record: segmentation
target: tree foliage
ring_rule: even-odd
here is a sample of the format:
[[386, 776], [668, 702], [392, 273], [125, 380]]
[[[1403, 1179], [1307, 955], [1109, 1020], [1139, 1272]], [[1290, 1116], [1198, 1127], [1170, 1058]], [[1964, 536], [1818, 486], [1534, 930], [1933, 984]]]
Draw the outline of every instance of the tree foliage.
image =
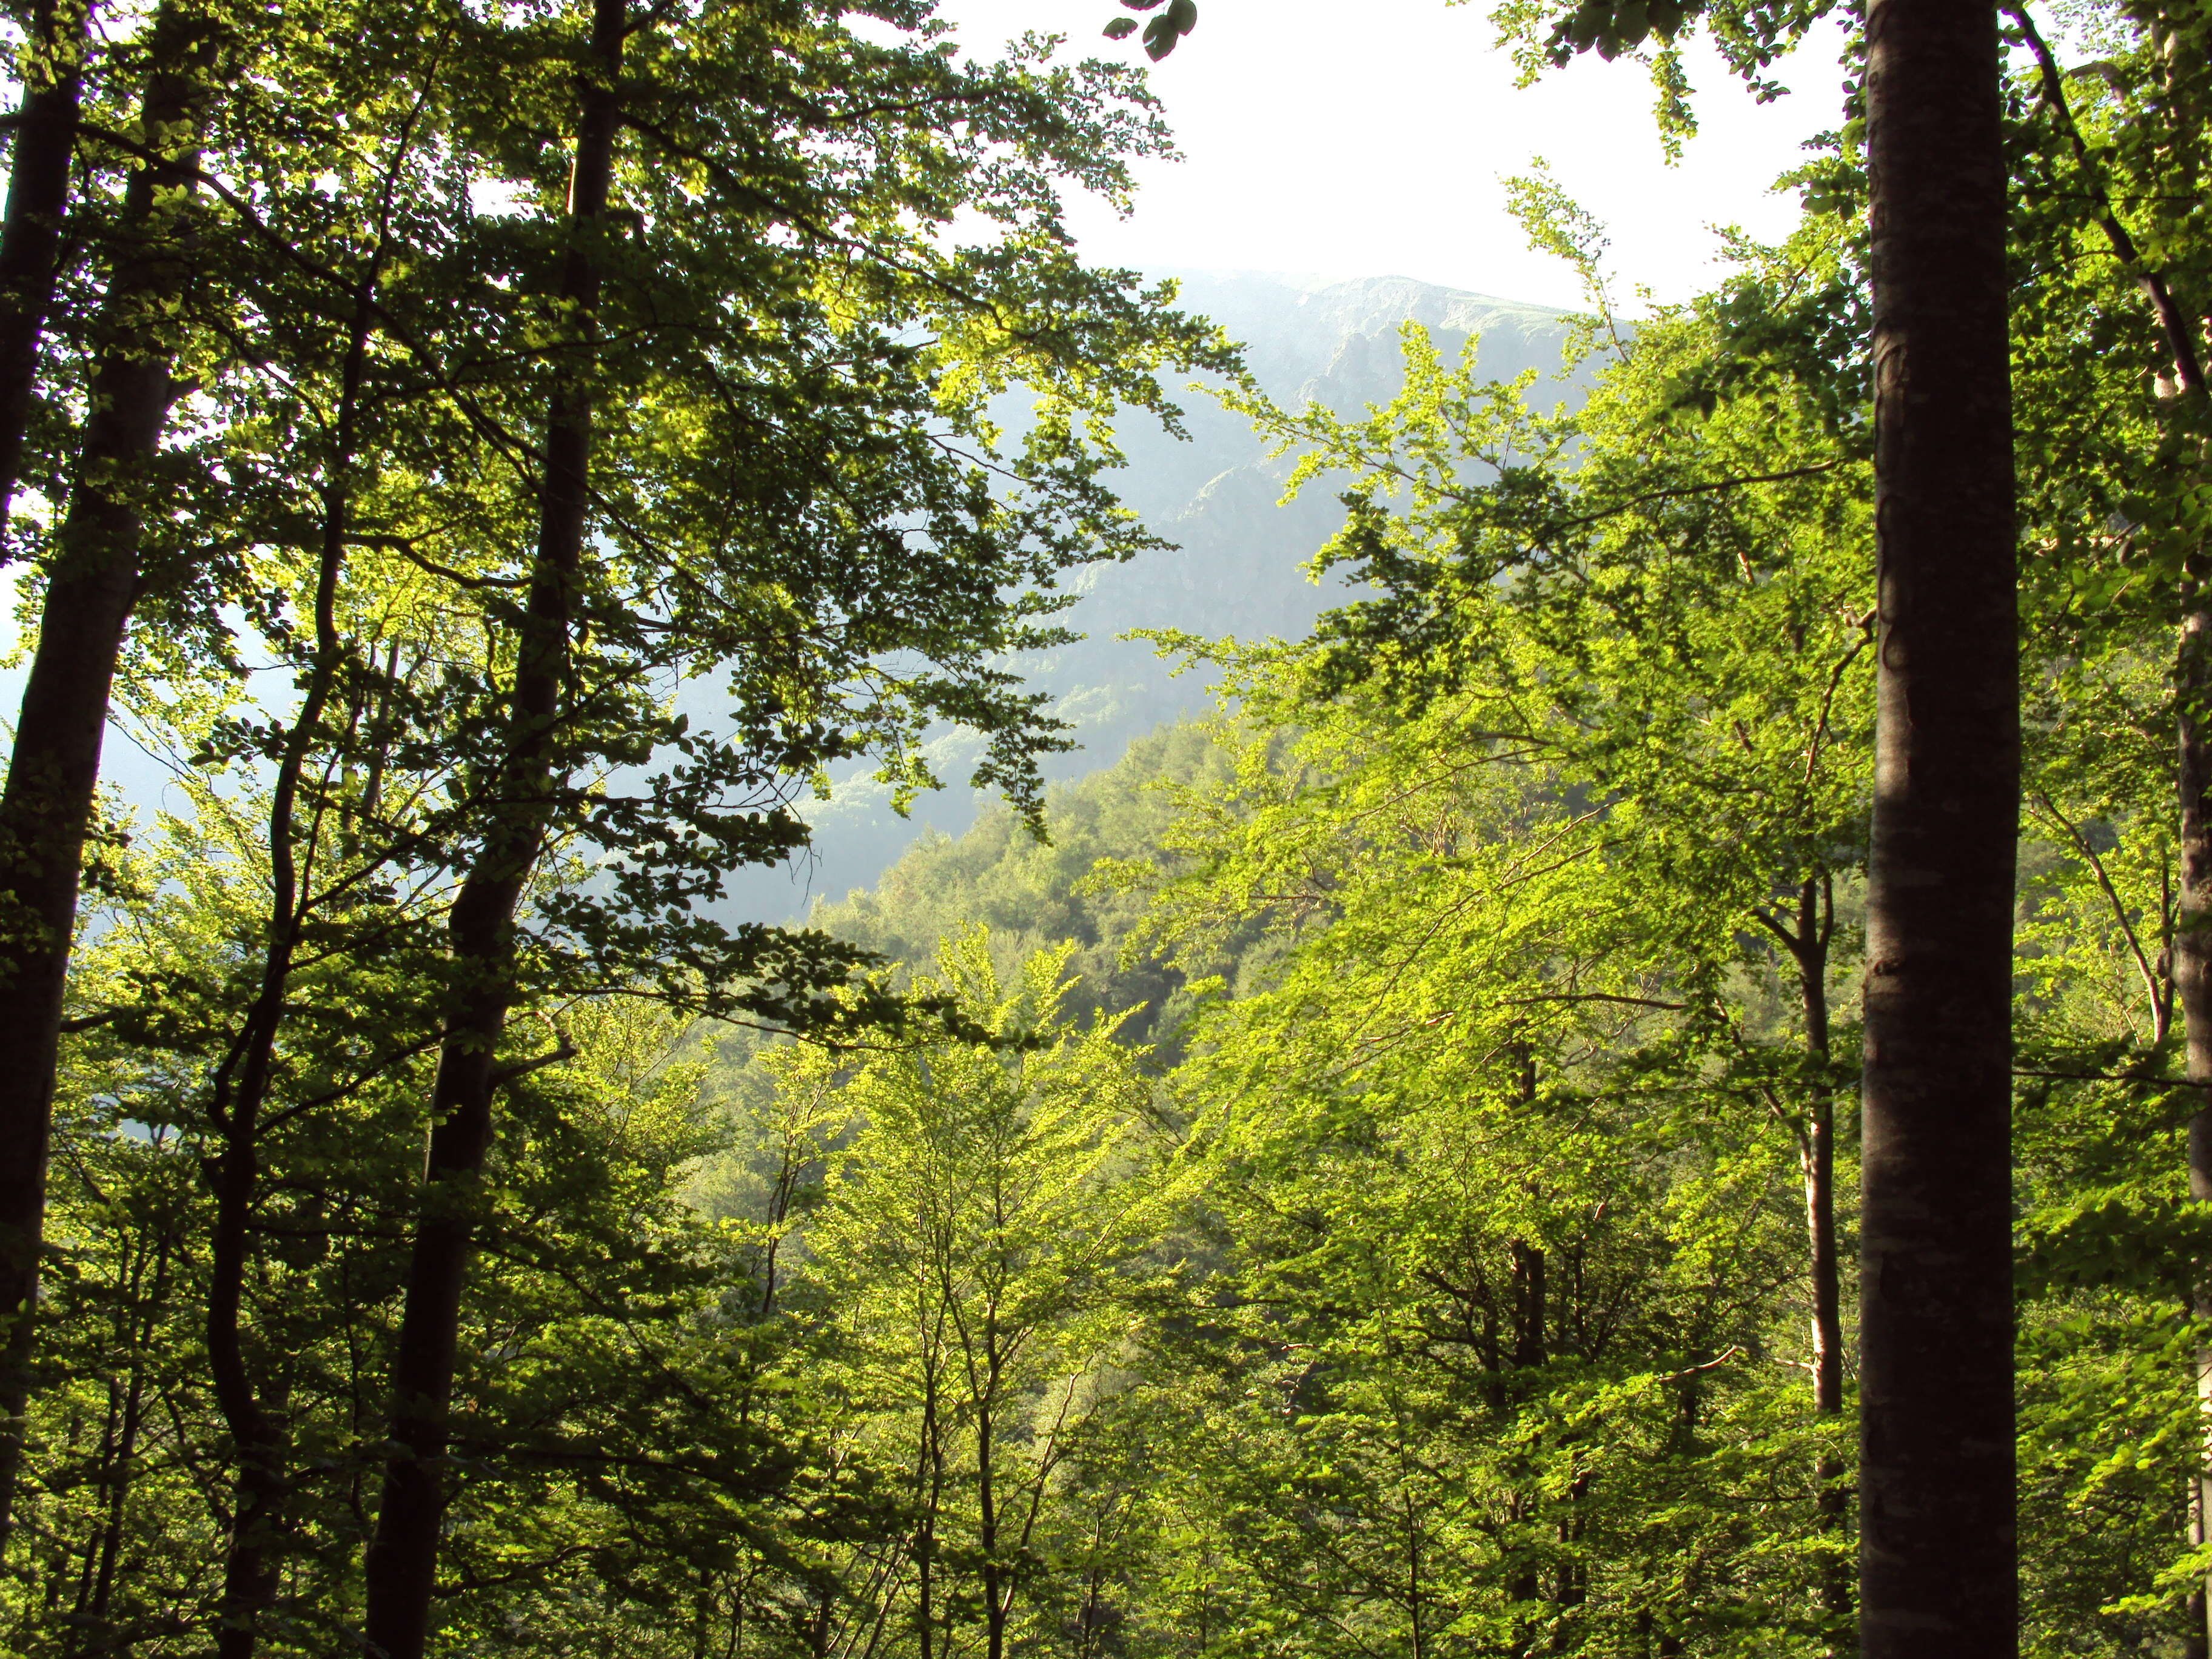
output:
[[[1062, 193], [1127, 198], [1129, 164], [1167, 143], [1140, 80], [1035, 40], [972, 61], [924, 6], [347, 6], [99, 13], [83, 58], [76, 180], [8, 532], [30, 653], [72, 648], [56, 604], [95, 506], [133, 569], [112, 714], [177, 780], [157, 805], [106, 793], [81, 814], [85, 892], [68, 945], [37, 1316], [10, 1326], [28, 1407], [0, 1588], [0, 1646], [29, 1656], [316, 1653], [365, 1646], [391, 1492], [428, 1471], [428, 1651], [783, 1659], [1180, 1659], [1838, 1654], [1851, 1644], [1857, 1018], [1874, 738], [1874, 548], [1863, 135], [1846, 125], [1792, 178], [1804, 218], [1774, 246], [1731, 236], [1711, 293], [1630, 317], [1611, 296], [1603, 230], [1541, 169], [1510, 186], [1531, 237], [1585, 283], [1562, 377], [1491, 383], [1409, 329], [1400, 394], [1352, 417], [1229, 394], [1345, 516], [1314, 565], [1347, 592], [1304, 641], [1157, 640], [1216, 687], [1217, 710], [1048, 795], [1036, 767], [1066, 736], [1010, 664], [1062, 636], [1058, 612], [1084, 562], [1166, 550], [1113, 501], [1114, 422], [1176, 416], [1164, 380], [1234, 355], [1164, 291], [1074, 258]], [[2036, 1655], [2183, 1653], [2203, 1620], [2206, 1201], [2190, 1166], [2191, 755], [2204, 428], [2168, 312], [2202, 312], [2197, 25], [2112, 8], [2074, 19], [2067, 62], [2021, 11], [2010, 22], [2029, 746], [2018, 910], [2015, 1188], [2025, 1645]], [[864, 757], [902, 800], [932, 786], [931, 742], [969, 728], [1004, 805], [789, 930], [727, 921], [726, 877], [804, 849], [808, 795]], [[1504, 11], [1529, 58], [1649, 49], [1664, 90], [1692, 26], [1755, 81], [1817, 9]], [[425, 1402], [401, 1371], [439, 1230], [458, 1239], [449, 1402]], [[161, 361], [164, 414], [128, 466], [94, 441], [116, 364]], [[19, 882], [0, 968], [53, 948]], [[454, 1076], [476, 1068], [482, 1152], [453, 1158]], [[1180, 0], [1138, 10], [1156, 58], [1195, 21]]]

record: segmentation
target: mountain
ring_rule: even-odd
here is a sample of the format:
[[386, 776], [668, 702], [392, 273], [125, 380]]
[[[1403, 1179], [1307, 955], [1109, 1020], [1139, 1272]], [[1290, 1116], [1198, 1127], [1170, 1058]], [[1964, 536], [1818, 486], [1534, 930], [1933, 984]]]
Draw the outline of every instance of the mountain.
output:
[[[1175, 679], [1147, 644], [1117, 637], [1133, 629], [1170, 627], [1213, 635], [1297, 637], [1334, 599], [1304, 574], [1304, 566], [1341, 521], [1334, 492], [1317, 483], [1289, 507], [1278, 505], [1292, 459], [1272, 459], [1247, 422], [1195, 388], [1182, 398], [1189, 441], [1177, 441], [1152, 422], [1120, 434], [1128, 465], [1114, 478], [1123, 501], [1175, 550], [1081, 573], [1069, 584], [1081, 597], [1063, 619], [1085, 639], [1013, 663], [1031, 684], [1051, 693], [1080, 747], [1048, 764], [1048, 776], [1068, 780], [1113, 763], [1133, 739], [1205, 705], [1207, 686], [1194, 675]], [[1396, 395], [1401, 381], [1400, 330], [1407, 320], [1421, 322], [1449, 359], [1479, 336], [1479, 368], [1495, 378], [1558, 368], [1567, 326], [1565, 313], [1395, 276], [1334, 282], [1271, 273], [1168, 270], [1147, 274], [1177, 280], [1182, 307], [1212, 318], [1243, 344], [1253, 376], [1276, 401], [1291, 408], [1310, 399], [1346, 416]], [[811, 806], [812, 856], [790, 868], [750, 872], [732, 885], [732, 913], [760, 921], [797, 920], [817, 898], [836, 898], [872, 882], [922, 834], [961, 836], [987, 802], [962, 786], [977, 748], [972, 736], [951, 732], [933, 744], [932, 763], [953, 787], [915, 803], [907, 819], [890, 811], [887, 791], [860, 772], [840, 781], [831, 801]]]

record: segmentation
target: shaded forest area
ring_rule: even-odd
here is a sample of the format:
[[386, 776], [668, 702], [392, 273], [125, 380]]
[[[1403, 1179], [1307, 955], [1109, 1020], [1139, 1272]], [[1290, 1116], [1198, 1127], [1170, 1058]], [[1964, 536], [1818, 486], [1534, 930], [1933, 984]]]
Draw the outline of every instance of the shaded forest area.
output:
[[[27, 672], [0, 806], [0, 1649], [34, 1656], [605, 1654], [690, 1659], [1457, 1659], [1457, 1656], [2204, 1655], [2212, 1356], [2212, 611], [2204, 601], [2212, 26], [2192, 10], [2092, 4], [2063, 18], [1879, 0], [1842, 124], [1790, 178], [1802, 221], [1776, 246], [1735, 236], [1711, 294], [1625, 319], [1597, 225], [1541, 171], [1510, 184], [1522, 223], [1583, 281], [1560, 373], [1491, 380], [1407, 327], [1400, 395], [1355, 416], [1271, 403], [1173, 289], [1078, 261], [1060, 213], [1170, 140], [1132, 63], [961, 56], [923, 3], [574, 4], [39, 5], [23, 14], [0, 278], [0, 477]], [[1067, 584], [1097, 561], [1176, 556], [1115, 500], [1115, 422], [1163, 421], [1201, 372], [1342, 511], [1315, 562], [1352, 594], [1300, 641], [1153, 637], [1219, 686], [1214, 718], [1164, 729], [1080, 785], [1042, 786], [1066, 732], [1006, 664], [1058, 642]], [[1989, 202], [2010, 203], [1997, 337], [1986, 382], [1930, 382], [1912, 342], [1973, 322], [1911, 290], [1898, 228], [1981, 161], [1902, 168], [1933, 15], [1988, 60]], [[958, 727], [1004, 807], [793, 929], [721, 921], [732, 875], [805, 854], [809, 798], [860, 758], [902, 799], [935, 787], [928, 744]], [[1533, 73], [1588, 49], [1649, 56], [1668, 133], [1694, 118], [1675, 43], [1693, 25], [1753, 84], [1820, 12], [1652, 4], [1497, 13]], [[2017, 634], [1946, 611], [1972, 514], [2017, 556]], [[159, 810], [97, 783], [111, 722], [173, 768]], [[2014, 502], [1942, 498], [1929, 480], [2003, 458], [1966, 417], [1995, 410]], [[1107, 33], [1195, 52], [1190, 0]], [[2005, 1217], [2008, 1252], [1948, 1224]]]

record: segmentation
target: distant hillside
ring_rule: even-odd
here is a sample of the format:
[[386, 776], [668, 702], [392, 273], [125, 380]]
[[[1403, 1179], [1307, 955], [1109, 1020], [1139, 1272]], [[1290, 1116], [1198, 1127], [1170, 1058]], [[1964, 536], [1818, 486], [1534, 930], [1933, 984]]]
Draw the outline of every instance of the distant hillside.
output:
[[[1182, 399], [1192, 441], [1178, 443], [1153, 426], [1123, 434], [1130, 465], [1115, 480], [1126, 502], [1179, 550], [1085, 573], [1068, 621], [1085, 639], [1017, 663], [1031, 683], [1053, 693], [1082, 747], [1053, 764], [1049, 775], [1066, 780], [1114, 763], [1133, 740], [1204, 705], [1206, 687], [1195, 678], [1172, 679], [1148, 646], [1116, 638], [1132, 629], [1165, 626], [1249, 638], [1301, 635], [1331, 598], [1304, 576], [1303, 566], [1339, 525], [1340, 510], [1329, 489], [1312, 488], [1291, 508], [1276, 506], [1291, 461], [1271, 461], [1245, 422], [1195, 391]], [[1182, 284], [1180, 304], [1216, 320], [1244, 345], [1255, 379], [1280, 403], [1316, 400], [1345, 415], [1395, 396], [1401, 383], [1400, 328], [1415, 319], [1454, 356], [1477, 334], [1481, 370], [1501, 378], [1557, 367], [1566, 329], [1563, 313], [1393, 276], [1334, 283], [1264, 273], [1164, 271]], [[817, 897], [836, 898], [872, 882], [921, 835], [961, 835], [987, 804], [957, 786], [916, 804], [908, 820], [890, 812], [883, 789], [860, 777], [841, 784], [835, 800], [813, 810], [814, 856], [794, 869], [750, 872], [737, 894], [736, 908], [757, 920], [797, 919]], [[947, 781], [963, 780], [972, 764], [973, 740], [957, 734], [943, 739], [933, 757]]]
[[[1038, 842], [1002, 805], [986, 805], [975, 824], [957, 838], [928, 830], [869, 888], [815, 906], [809, 921], [912, 968], [929, 965], [942, 939], [975, 924], [988, 927], [1008, 969], [1036, 950], [1069, 940], [1078, 947], [1070, 969], [1080, 976], [1077, 1004], [1115, 1013], [1135, 1010], [1125, 1030], [1133, 1041], [1157, 1041], [1171, 1034], [1187, 1008], [1181, 973], [1154, 962], [1121, 963], [1120, 948], [1150, 903], [1146, 896], [1096, 889], [1086, 882], [1098, 860], [1143, 858], [1154, 854], [1175, 808], [1159, 785], [1196, 785], [1224, 775], [1229, 760], [1199, 726], [1184, 723], [1138, 738], [1113, 766], [1051, 788], [1046, 806], [1049, 842]], [[1242, 948], [1205, 969], [1235, 980], [1247, 964]]]

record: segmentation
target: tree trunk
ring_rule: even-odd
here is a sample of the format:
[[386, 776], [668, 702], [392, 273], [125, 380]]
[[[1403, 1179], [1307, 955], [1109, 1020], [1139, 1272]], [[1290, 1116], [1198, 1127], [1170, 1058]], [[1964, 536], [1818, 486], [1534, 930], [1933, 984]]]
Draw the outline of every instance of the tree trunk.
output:
[[[1516, 1407], [1528, 1398], [1528, 1383], [1517, 1373], [1547, 1365], [1547, 1257], [1543, 1249], [1516, 1237], [1508, 1242], [1512, 1343], [1508, 1361], [1514, 1374], [1510, 1385], [1510, 1397]], [[1516, 1539], [1516, 1555], [1507, 1578], [1506, 1596], [1516, 1607], [1533, 1609], [1540, 1598], [1541, 1587], [1533, 1545], [1524, 1537]], [[1510, 1651], [1519, 1659], [1534, 1653], [1541, 1620], [1531, 1611], [1516, 1619]], [[1542, 1503], [1541, 1495], [1514, 1491], [1507, 1498], [1508, 1514], [1517, 1532], [1534, 1521]], [[1534, 1058], [1524, 1048], [1522, 1066], [1523, 1102], [1534, 1098], [1535, 1075]]]
[[[2212, 1201], [2212, 617], [2194, 592], [2180, 631], [2176, 671], [2181, 878], [2178, 919], [2172, 951], [2173, 977], [2183, 1018], [2186, 1077], [2199, 1091], [2199, 1103], [2187, 1127], [2186, 1156], [2190, 1194], [2197, 1202]], [[2199, 1349], [2194, 1360], [2200, 1423], [2196, 1468], [2190, 1473], [2189, 1506], [2192, 1544], [2208, 1542], [2208, 1522], [2212, 1522], [2212, 1454], [2204, 1442], [2212, 1433], [2212, 1351]], [[2191, 1599], [2188, 1640], [2196, 1656], [2212, 1651], [2212, 1600], [2201, 1587]], [[2192, 1289], [2192, 1310], [2199, 1320], [2212, 1320], [2212, 1288], [2201, 1272]]]
[[933, 1575], [936, 1554], [936, 1529], [942, 1502], [945, 1457], [938, 1422], [938, 1388], [933, 1360], [925, 1376], [921, 1442], [917, 1475], [921, 1509], [915, 1551], [917, 1570], [916, 1630], [920, 1659], [934, 1659]]
[[2007, 319], [2006, 197], [1996, 8], [1958, 0], [1872, 0], [1867, 22], [1879, 582], [1878, 739], [1869, 896], [1863, 1169], [1860, 1532], [1862, 1647], [1871, 1659], [2008, 1659], [2017, 1653], [2009, 1164], [2011, 942], [2018, 802], [2018, 658]]
[[[1768, 926], [1786, 946], [1797, 969], [1803, 1040], [1814, 1071], [1798, 1134], [1813, 1306], [1811, 1325], [1814, 1407], [1816, 1417], [1832, 1419], [1843, 1411], [1843, 1346], [1840, 1314], [1840, 1270], [1834, 1207], [1834, 1092], [1830, 1079], [1832, 1024], [1826, 983], [1834, 924], [1832, 877], [1824, 872], [1801, 883], [1794, 931], [1768, 918]], [[1849, 1564], [1839, 1550], [1820, 1565], [1816, 1591], [1831, 1655], [1850, 1650], [1853, 1605]], [[1816, 1526], [1824, 1536], [1838, 1540], [1849, 1524], [1846, 1471], [1824, 1451], [1814, 1464]]]
[[56, 546], [0, 807], [0, 1316], [8, 1325], [0, 1364], [0, 1546], [22, 1455], [23, 1416], [30, 1391], [52, 1103], [66, 970], [113, 672], [140, 581], [141, 540], [160, 438], [174, 392], [166, 314], [188, 282], [188, 252], [178, 239], [191, 190], [198, 119], [213, 41], [204, 25], [165, 9], [155, 21], [155, 62], [141, 104], [144, 130], [179, 135], [170, 161], [140, 166], [126, 186], [120, 244], [98, 324], [97, 363], [76, 475]]
[[[108, 1381], [108, 1407], [91, 1485], [101, 1493], [101, 1504], [86, 1546], [70, 1628], [64, 1634], [62, 1650], [67, 1656], [108, 1651], [112, 1635], [107, 1617], [143, 1413], [146, 1354], [150, 1351], [154, 1327], [166, 1287], [168, 1241], [158, 1234], [126, 1241], [113, 1324], [115, 1351], [125, 1358], [121, 1374]], [[149, 1295], [145, 1281], [150, 1261], [154, 1283]]]
[[32, 15], [25, 92], [20, 106], [4, 221], [0, 221], [0, 532], [4, 532], [9, 508], [18, 483], [22, 450], [35, 395], [38, 353], [57, 280], [57, 265], [76, 137], [88, 10], [81, 0], [42, 0]]
[[259, 1618], [275, 1601], [279, 1581], [276, 1548], [289, 1488], [286, 1434], [254, 1382], [244, 1350], [243, 1295], [260, 1165], [261, 1109], [267, 1096], [305, 897], [298, 890], [292, 823], [303, 761], [321, 718], [338, 664], [334, 605], [343, 522], [334, 515], [326, 538], [315, 605], [318, 644], [306, 696], [294, 722], [280, 765], [270, 816], [271, 905], [262, 982], [236, 1043], [217, 1077], [210, 1114], [222, 1150], [215, 1169], [216, 1212], [211, 1237], [207, 1334], [210, 1378], [234, 1447], [237, 1467], [232, 1522], [226, 1545], [224, 1585], [216, 1625], [216, 1659], [248, 1659], [255, 1646]]
[[[1526, 1398], [1528, 1387], [1519, 1373], [1547, 1364], [1547, 1260], [1543, 1249], [1515, 1237], [1507, 1244], [1507, 1282], [1511, 1341], [1492, 1389], [1493, 1408], [1502, 1414], [1510, 1401], [1516, 1407]], [[1534, 1607], [1541, 1589], [1531, 1547], [1525, 1539], [1516, 1539], [1516, 1555], [1506, 1577], [1506, 1598], [1516, 1607]], [[1539, 1079], [1534, 1045], [1525, 1039], [1514, 1042], [1508, 1048], [1519, 1104], [1532, 1108], [1537, 1097]], [[1534, 1651], [1538, 1620], [1533, 1615], [1516, 1617], [1509, 1650], [1516, 1659], [1524, 1659]], [[1516, 1490], [1507, 1494], [1507, 1516], [1516, 1530], [1532, 1520], [1541, 1499]]]
[[134, 1285], [133, 1344], [123, 1400], [121, 1431], [114, 1460], [108, 1468], [100, 1555], [85, 1623], [84, 1645], [90, 1652], [106, 1651], [113, 1644], [109, 1614], [124, 1540], [126, 1507], [135, 1478], [138, 1441], [144, 1422], [149, 1357], [153, 1352], [158, 1316], [167, 1301], [171, 1244], [166, 1233], [156, 1237], [151, 1289]]
[[258, 1195], [262, 1109], [270, 1087], [294, 959], [311, 897], [301, 872], [295, 820], [301, 781], [346, 654], [337, 621], [337, 599], [345, 559], [356, 427], [378, 278], [387, 248], [386, 225], [378, 225], [378, 242], [359, 283], [341, 379], [331, 458], [322, 491], [324, 514], [313, 610], [314, 642], [304, 696], [288, 732], [270, 798], [269, 929], [260, 986], [237, 1040], [216, 1077], [210, 1115], [222, 1149], [216, 1170], [216, 1217], [211, 1240], [207, 1339], [210, 1376], [237, 1457], [236, 1487], [217, 1628], [216, 1659], [251, 1659], [261, 1617], [274, 1603], [278, 1586], [277, 1547], [285, 1522], [290, 1477], [286, 1434], [252, 1378], [243, 1346], [243, 1298], [249, 1233]]
[[984, 1328], [986, 1361], [982, 1398], [976, 1402], [976, 1486], [978, 1506], [978, 1542], [985, 1600], [986, 1637], [984, 1659], [1003, 1659], [1007, 1597], [1003, 1593], [1004, 1570], [999, 1559], [1000, 1535], [995, 1474], [994, 1405], [1000, 1384], [999, 1343], [995, 1316], [987, 1310]]
[[520, 637], [499, 775], [490, 793], [492, 818], [480, 854], [465, 877], [447, 923], [459, 986], [449, 1008], [431, 1103], [433, 1124], [392, 1383], [389, 1460], [367, 1569], [367, 1639], [388, 1659], [422, 1659], [428, 1638], [460, 1309], [483, 1170], [492, 1139], [496, 1052], [515, 993], [514, 918], [552, 822], [574, 608], [587, 523], [592, 428], [589, 342], [600, 281], [592, 244], [608, 199], [619, 114], [614, 82], [622, 64], [626, 0], [594, 0], [591, 70], [581, 88], [578, 137], [569, 197], [570, 240], [558, 295], [578, 327], [577, 354], [557, 382], [549, 407], [538, 534]]
[[1511, 1363], [1516, 1369], [1531, 1370], [1547, 1364], [1547, 1261], [1545, 1250], [1517, 1237], [1510, 1241], [1510, 1281], [1512, 1286], [1514, 1337]]
[[1801, 887], [1794, 951], [1799, 972], [1802, 1015], [1807, 1052], [1819, 1069], [1808, 1101], [1803, 1163], [1803, 1178], [1813, 1306], [1812, 1328], [1814, 1410], [1824, 1416], [1841, 1413], [1843, 1401], [1839, 1262], [1834, 1214], [1833, 1166], [1834, 1137], [1833, 1092], [1826, 1069], [1832, 1059], [1832, 1028], [1826, 982], [1834, 916], [1832, 878], [1825, 876], [1806, 880]]

